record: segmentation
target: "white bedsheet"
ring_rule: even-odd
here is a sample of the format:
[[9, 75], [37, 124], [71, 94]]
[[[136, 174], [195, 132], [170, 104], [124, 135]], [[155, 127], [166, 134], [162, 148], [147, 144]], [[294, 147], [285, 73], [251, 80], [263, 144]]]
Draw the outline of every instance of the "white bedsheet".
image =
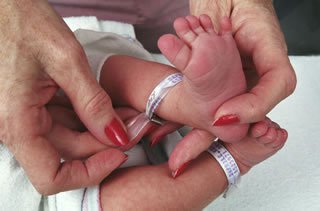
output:
[[[217, 210], [243, 210], [247, 211], [254, 210], [286, 210], [295, 211], [306, 210], [311, 211], [320, 209], [320, 141], [318, 140], [320, 136], [320, 100], [319, 96], [320, 92], [320, 56], [308, 57], [290, 57], [298, 78], [298, 84], [295, 93], [281, 103], [271, 112], [269, 116], [283, 127], [287, 129], [289, 133], [288, 141], [285, 147], [274, 156], [254, 168], [246, 175], [242, 179], [239, 189], [235, 190], [227, 199], [220, 198], [216, 200], [205, 209], [206, 211]], [[122, 34], [127, 34], [134, 37], [133, 27], [129, 25], [120, 29], [107, 26], [95, 18], [91, 17], [90, 18], [74, 19], [66, 19], [67, 23], [75, 30], [77, 28], [82, 28], [105, 31], [111, 31]], [[162, 62], [166, 62], [162, 56], [155, 55], [156, 59]]]

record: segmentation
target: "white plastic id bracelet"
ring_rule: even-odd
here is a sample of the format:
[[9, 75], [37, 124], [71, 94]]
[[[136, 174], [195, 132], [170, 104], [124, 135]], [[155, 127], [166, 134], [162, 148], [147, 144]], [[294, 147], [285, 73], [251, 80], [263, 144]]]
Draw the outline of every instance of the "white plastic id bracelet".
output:
[[146, 114], [151, 121], [156, 121], [154, 122], [158, 123], [155, 118], [154, 115], [154, 113], [156, 109], [164, 98], [168, 93], [170, 89], [171, 88], [178, 84], [178, 83], [182, 81], [183, 75], [180, 73], [175, 73], [170, 75], [160, 82], [154, 89], [150, 95], [147, 102], [146, 107]]
[[232, 187], [236, 187], [240, 180], [240, 171], [238, 166], [236, 162], [232, 156], [229, 152], [219, 141], [215, 141], [209, 148], [207, 151], [217, 160], [226, 175], [228, 182], [228, 187], [223, 196], [225, 199], [228, 191], [229, 192]]

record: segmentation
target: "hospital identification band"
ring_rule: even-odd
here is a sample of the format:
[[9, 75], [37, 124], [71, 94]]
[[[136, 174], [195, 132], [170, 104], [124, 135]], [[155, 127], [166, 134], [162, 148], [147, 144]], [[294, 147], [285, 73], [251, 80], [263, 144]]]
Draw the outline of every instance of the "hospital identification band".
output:
[[215, 141], [209, 148], [207, 151], [217, 160], [226, 175], [229, 184], [228, 188], [224, 194], [224, 197], [226, 197], [226, 193], [234, 186], [239, 182], [240, 178], [240, 171], [238, 166], [236, 162], [232, 156], [228, 151], [222, 144], [217, 141]]
[[150, 95], [148, 99], [145, 112], [149, 119], [153, 121], [154, 117], [154, 113], [157, 108], [161, 102], [168, 93], [170, 89], [171, 88], [178, 84], [178, 83], [182, 81], [183, 75], [180, 73], [176, 73], [171, 75], [170, 75], [160, 82], [154, 89]]

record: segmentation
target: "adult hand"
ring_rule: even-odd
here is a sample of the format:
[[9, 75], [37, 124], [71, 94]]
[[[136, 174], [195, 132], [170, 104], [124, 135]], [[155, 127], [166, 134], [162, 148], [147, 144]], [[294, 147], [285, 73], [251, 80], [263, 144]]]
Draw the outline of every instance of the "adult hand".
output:
[[[50, 132], [47, 136], [49, 141], [57, 150], [64, 160], [85, 159], [95, 154], [96, 153], [110, 148], [111, 147], [100, 142], [85, 128], [83, 126], [81, 122], [77, 117], [76, 113], [71, 108], [54, 105], [49, 105], [48, 110], [53, 118], [52, 130]], [[116, 108], [116, 112], [127, 127], [130, 140], [130, 144], [117, 148], [123, 151], [129, 150], [141, 140], [144, 135], [158, 131], [159, 126], [153, 123], [146, 118], [141, 119], [141, 113], [129, 107]]]
[[[0, 140], [9, 148], [26, 172], [30, 180], [39, 192], [46, 195], [66, 190], [97, 184], [127, 157], [120, 151], [115, 149], [104, 150], [94, 154], [86, 160], [82, 161], [77, 160], [60, 163], [61, 156], [49, 142], [47, 136], [53, 128], [52, 119], [45, 106], [53, 97], [59, 88], [62, 88], [71, 101], [74, 109], [84, 124], [97, 139], [108, 146], [118, 146], [125, 145], [128, 141], [123, 125], [113, 110], [111, 102], [108, 96], [98, 84], [92, 75], [84, 53], [80, 45], [63, 21], [54, 11], [46, 1], [18, 0], [1, 0], [0, 5], [0, 44], [0, 82], [1, 86], [0, 97]], [[68, 134], [61, 133], [61, 137]], [[81, 139], [81, 134], [77, 138]]]
[[[67, 160], [80, 159], [85, 159], [100, 151], [110, 148], [97, 140], [90, 132], [86, 130], [74, 111], [71, 108], [54, 105], [49, 105], [48, 110], [53, 118], [52, 130], [50, 132], [47, 136], [49, 141], [59, 152], [63, 159]], [[127, 151], [136, 145], [143, 137], [148, 136], [148, 139], [151, 141], [150, 146], [156, 145], [160, 138], [165, 136], [180, 128], [181, 125], [174, 123], [166, 122], [162, 125], [155, 124], [148, 119], [145, 114], [128, 107], [119, 107], [114, 109], [121, 119], [126, 125], [128, 132], [130, 143], [117, 149], [124, 151]]]
[[[111, 209], [115, 207], [123, 209], [130, 209], [135, 208], [148, 209], [156, 205], [165, 209], [188, 209], [191, 207], [198, 209], [202, 209], [209, 203], [224, 191], [227, 186], [227, 180], [225, 174], [219, 164], [207, 153], [203, 153], [196, 157], [188, 167], [186, 172], [180, 176], [178, 180], [172, 180], [168, 173], [168, 164], [158, 165], [151, 165], [137, 166], [116, 171], [101, 184], [101, 203], [104, 209]], [[279, 126], [268, 119], [255, 125], [255, 130], [250, 131], [253, 134], [236, 143], [225, 144], [225, 146], [233, 156], [239, 167], [241, 175], [244, 175], [255, 165], [271, 156], [284, 146], [287, 137], [285, 133], [278, 137], [275, 133], [264, 136], [264, 139], [251, 138], [257, 136], [261, 137], [261, 132], [263, 133], [270, 128], [278, 128]], [[61, 150], [58, 151], [70, 158], [84, 157], [86, 153], [91, 153], [102, 150], [106, 147], [92, 137], [81, 140], [84, 144], [79, 144], [73, 138], [62, 140], [58, 138], [52, 143]], [[55, 115], [54, 123], [61, 124], [71, 129], [78, 130], [82, 129], [81, 123], [73, 117], [74, 114], [72, 110], [59, 108], [58, 110], [50, 106], [49, 110]], [[132, 109], [125, 108], [115, 109], [124, 122], [129, 121], [140, 113]], [[168, 198], [175, 200], [159, 200], [159, 194], [169, 196]], [[149, 131], [147, 129], [138, 134], [136, 137], [145, 135]], [[127, 189], [123, 186], [124, 181], [134, 188]], [[122, 200], [129, 197], [131, 199], [130, 203], [126, 203]], [[141, 199], [148, 199], [145, 203], [141, 203]], [[193, 142], [193, 147], [197, 147], [197, 143]], [[192, 194], [185, 189], [192, 190]], [[53, 134], [51, 136], [58, 135], [60, 133]], [[206, 141], [211, 142], [210, 136], [208, 140]], [[193, 138], [194, 142], [199, 139]], [[69, 155], [68, 151], [74, 153]], [[159, 189], [159, 184], [163, 185]], [[176, 156], [180, 156], [174, 152]], [[179, 158], [184, 160], [184, 157]]]
[[[118, 170], [104, 181], [100, 187], [101, 192], [100, 197], [102, 206], [104, 210], [112, 210], [116, 209], [131, 210], [133, 209], [146, 210], [154, 209], [156, 207], [162, 210], [202, 210], [217, 197], [227, 188], [227, 178], [221, 167], [214, 158], [205, 152], [199, 156], [188, 166], [186, 171], [176, 180], [172, 180], [167, 169], [167, 164], [150, 166], [146, 165]], [[238, 165], [241, 175], [246, 174], [251, 168], [274, 154], [283, 147], [287, 138], [286, 132], [282, 133], [278, 125], [267, 119], [263, 120], [265, 121], [256, 124], [251, 132], [251, 137], [248, 136], [236, 143], [229, 143], [224, 145], [232, 155]], [[279, 137], [277, 133], [267, 133], [267, 135], [262, 134], [271, 129], [281, 133]], [[127, 198], [130, 198], [130, 202], [128, 202]], [[124, 183], [128, 186], [123, 186]]]
[[219, 30], [219, 21], [222, 17], [227, 16], [231, 18], [232, 22], [234, 37], [242, 57], [243, 65], [248, 80], [249, 92], [234, 98], [224, 103], [218, 110], [216, 114], [217, 124], [221, 126], [236, 122], [245, 123], [257, 122], [265, 118], [266, 114], [280, 102], [294, 91], [296, 84], [296, 77], [287, 55], [287, 47], [276, 16], [271, 0], [227, 0], [229, 1], [204, 0], [200, 1], [196, 0], [190, 0], [191, 13], [195, 15], [208, 14], [212, 19], [217, 30]]

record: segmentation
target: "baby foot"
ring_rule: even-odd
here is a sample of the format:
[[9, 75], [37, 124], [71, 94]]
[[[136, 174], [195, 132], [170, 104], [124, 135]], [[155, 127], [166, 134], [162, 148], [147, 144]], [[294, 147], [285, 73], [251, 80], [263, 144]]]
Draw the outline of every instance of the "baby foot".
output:
[[234, 157], [240, 169], [241, 174], [244, 174], [249, 171], [251, 167], [263, 161], [274, 154], [283, 147], [286, 141], [288, 136], [287, 131], [279, 127], [279, 125], [267, 118], [265, 120], [254, 124], [251, 128], [251, 135], [244, 138], [239, 142], [230, 144], [231, 143], [224, 143], [225, 146]]
[[219, 127], [212, 126], [216, 111], [220, 105], [229, 99], [246, 91], [246, 82], [242, 67], [240, 56], [231, 32], [231, 22], [227, 17], [221, 21], [221, 34], [217, 34], [214, 30], [211, 20], [208, 16], [203, 15], [198, 18], [192, 16], [188, 16], [184, 18], [178, 18], [174, 23], [174, 27], [179, 38], [173, 35], [164, 35], [158, 40], [158, 45], [163, 55], [185, 75], [182, 84], [185, 95], [188, 100], [188, 116], [197, 117], [192, 123], [211, 132], [224, 141], [229, 142], [237, 141], [244, 137], [247, 132], [248, 125], [242, 125]]

